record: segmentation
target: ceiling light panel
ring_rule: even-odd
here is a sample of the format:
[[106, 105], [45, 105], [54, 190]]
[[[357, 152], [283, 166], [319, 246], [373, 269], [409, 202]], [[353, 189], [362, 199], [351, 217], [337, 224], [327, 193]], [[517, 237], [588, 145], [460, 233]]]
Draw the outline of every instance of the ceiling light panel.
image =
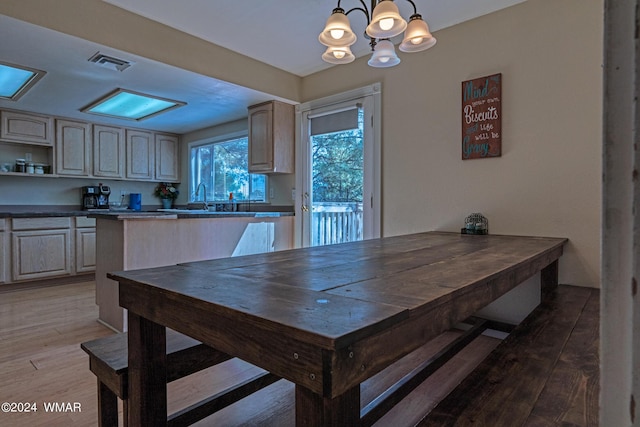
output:
[[29, 68], [7, 63], [0, 62], [0, 98], [16, 101], [22, 96], [42, 78], [47, 73], [43, 71]]
[[187, 103], [121, 89], [117, 90], [84, 108], [81, 111], [88, 113], [129, 120], [133, 120], [140, 121], [185, 105]]

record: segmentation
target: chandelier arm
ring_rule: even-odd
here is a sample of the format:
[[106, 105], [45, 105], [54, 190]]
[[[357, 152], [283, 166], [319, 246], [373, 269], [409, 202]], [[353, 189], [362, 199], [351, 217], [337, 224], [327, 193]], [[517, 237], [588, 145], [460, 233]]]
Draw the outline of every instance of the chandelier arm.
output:
[[[347, 15], [353, 11], [358, 10], [362, 12], [365, 16], [367, 20], [367, 26], [370, 24], [373, 10], [377, 4], [378, 0], [371, 0], [371, 13], [369, 10], [364, 0], [359, 0], [362, 6], [363, 7], [355, 7], [345, 12], [345, 15]], [[375, 47], [377, 43], [376, 38], [370, 38], [365, 32], [365, 37], [370, 39], [369, 43], [372, 51], [375, 51]], [[414, 12], [416, 8], [412, 0], [408, 0], [414, 7]], [[341, 0], [338, 0], [337, 8], [340, 8]]]
[[365, 0], [359, 0], [363, 7], [355, 7], [347, 11], [345, 14], [346, 15], [355, 10], [358, 10], [362, 12], [365, 16], [367, 20], [367, 25], [369, 25], [370, 21], [370, 14], [368, 9], [364, 1]]
[[415, 4], [414, 1], [410, 0], [406, 0], [413, 6], [414, 11], [413, 13], [414, 15], [417, 14], [417, 9]]

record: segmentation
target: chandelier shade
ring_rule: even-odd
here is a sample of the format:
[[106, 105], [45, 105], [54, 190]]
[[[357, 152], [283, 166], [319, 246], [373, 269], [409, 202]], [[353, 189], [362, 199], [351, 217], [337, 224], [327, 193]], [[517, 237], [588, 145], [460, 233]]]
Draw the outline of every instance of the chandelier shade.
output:
[[370, 9], [365, 0], [359, 0], [360, 7], [354, 7], [345, 12], [341, 6], [342, 0], [338, 0], [337, 7], [333, 9], [331, 16], [327, 20], [324, 29], [318, 37], [319, 42], [328, 47], [321, 57], [324, 61], [333, 64], [345, 64], [354, 61], [355, 57], [349, 47], [355, 43], [357, 38], [351, 27], [348, 15], [355, 10], [361, 12], [366, 16], [367, 24], [364, 36], [368, 39], [373, 53], [368, 63], [371, 67], [390, 67], [400, 63], [400, 59], [397, 55], [393, 44], [389, 39], [404, 33], [399, 49], [403, 52], [410, 53], [422, 51], [428, 49], [436, 44], [436, 40], [430, 32], [427, 24], [417, 12], [414, 0], [405, 0], [413, 6], [413, 13], [410, 17], [408, 24], [402, 17], [394, 0], [370, 0]]
[[372, 56], [368, 62], [368, 65], [378, 68], [385, 68], [394, 66], [400, 63], [400, 59], [397, 55], [393, 43], [390, 41], [385, 39], [379, 41], [374, 52]]
[[400, 34], [404, 31], [407, 26], [407, 22], [400, 16], [398, 8], [392, 0], [383, 0], [374, 7], [370, 23], [366, 29], [366, 34], [373, 38], [390, 38]]
[[355, 60], [355, 57], [348, 46], [344, 46], [338, 47], [329, 46], [321, 57], [326, 62], [334, 64], [344, 64], [352, 62]]
[[350, 46], [358, 39], [351, 29], [349, 20], [342, 8], [335, 8], [327, 21], [324, 29], [319, 36], [319, 42], [326, 46]]
[[398, 48], [403, 52], [409, 52], [407, 53], [422, 51], [428, 49], [436, 44], [436, 40], [430, 32], [427, 24], [419, 14], [414, 14], [410, 19], [402, 42]]

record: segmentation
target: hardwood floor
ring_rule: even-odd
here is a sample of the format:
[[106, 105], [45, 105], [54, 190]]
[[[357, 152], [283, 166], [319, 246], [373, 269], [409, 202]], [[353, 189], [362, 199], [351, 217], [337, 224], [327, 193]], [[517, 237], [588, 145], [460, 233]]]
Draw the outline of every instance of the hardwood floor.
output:
[[[96, 322], [97, 310], [93, 281], [0, 293], [0, 402], [8, 402], [36, 404], [36, 413], [0, 413], [0, 426], [95, 426], [97, 418], [96, 405], [96, 387], [95, 376], [88, 370], [88, 356], [79, 348], [79, 343], [94, 338], [112, 334], [110, 330]], [[81, 412], [45, 412], [44, 402], [80, 402]]]
[[598, 426], [599, 372], [599, 306], [600, 294], [598, 289], [560, 285], [551, 298], [541, 305], [508, 337], [450, 394], [421, 422], [420, 426], [472, 426], [476, 427], [519, 426], [533, 427], [540, 426]]
[[[98, 323], [94, 281], [39, 288], [0, 292], [0, 402], [36, 403], [36, 413], [0, 413], [0, 426], [97, 426], [96, 384], [94, 375], [89, 371], [88, 357], [79, 347], [80, 342], [112, 334], [110, 330]], [[501, 342], [497, 339], [482, 336], [454, 358], [384, 417], [375, 425], [400, 427], [414, 425], [453, 389]], [[293, 385], [282, 380], [196, 424], [200, 426], [293, 426]], [[597, 371], [593, 373], [592, 352], [597, 365], [597, 348], [593, 343], [593, 327], [576, 324], [568, 332], [573, 343], [554, 366], [558, 375], [550, 375], [534, 412], [538, 423], [529, 421], [529, 425], [554, 425], [553, 405], [577, 392], [575, 387], [566, 387], [562, 375], [572, 374], [565, 364], [584, 365], [587, 358], [591, 376], [596, 375], [596, 387], [590, 386], [586, 392], [597, 394]], [[256, 372], [257, 368], [235, 359], [169, 385], [169, 412], [173, 412], [213, 393], [242, 377]], [[382, 372], [363, 385], [362, 398], [363, 406], [403, 374], [403, 369]], [[426, 358], [457, 337], [458, 333], [448, 332], [437, 338], [414, 354], [407, 356], [405, 363], [412, 358]], [[44, 402], [72, 403], [79, 402], [80, 412], [45, 412]], [[561, 408], [565, 415], [588, 411], [592, 416], [594, 408]], [[597, 321], [597, 313], [592, 306], [587, 311], [592, 323]], [[597, 420], [597, 397], [595, 411]], [[592, 344], [585, 347], [587, 340]]]

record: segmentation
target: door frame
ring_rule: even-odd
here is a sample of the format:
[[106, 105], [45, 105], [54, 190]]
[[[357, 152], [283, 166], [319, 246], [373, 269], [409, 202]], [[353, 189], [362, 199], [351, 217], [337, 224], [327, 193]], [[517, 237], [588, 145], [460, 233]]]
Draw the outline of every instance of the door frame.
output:
[[[304, 212], [302, 208], [305, 203], [304, 191], [305, 177], [309, 176], [311, 159], [309, 149], [305, 144], [307, 137], [303, 134], [309, 127], [303, 123], [304, 117], [312, 110], [325, 110], [343, 103], [365, 98], [364, 106], [370, 108], [370, 112], [365, 111], [365, 127], [368, 120], [373, 134], [371, 140], [373, 146], [371, 150], [365, 150], [365, 170], [371, 170], [373, 175], [368, 186], [366, 183], [363, 203], [369, 205], [371, 209], [372, 219], [365, 233], [366, 238], [376, 238], [382, 236], [381, 199], [381, 83], [376, 83], [367, 86], [300, 104], [296, 106], [296, 132], [295, 136], [296, 152], [295, 166], [296, 170], [295, 187], [293, 193], [295, 219], [294, 224], [294, 247], [303, 247], [309, 244], [306, 230], [311, 212]], [[367, 151], [372, 154], [367, 156]]]

